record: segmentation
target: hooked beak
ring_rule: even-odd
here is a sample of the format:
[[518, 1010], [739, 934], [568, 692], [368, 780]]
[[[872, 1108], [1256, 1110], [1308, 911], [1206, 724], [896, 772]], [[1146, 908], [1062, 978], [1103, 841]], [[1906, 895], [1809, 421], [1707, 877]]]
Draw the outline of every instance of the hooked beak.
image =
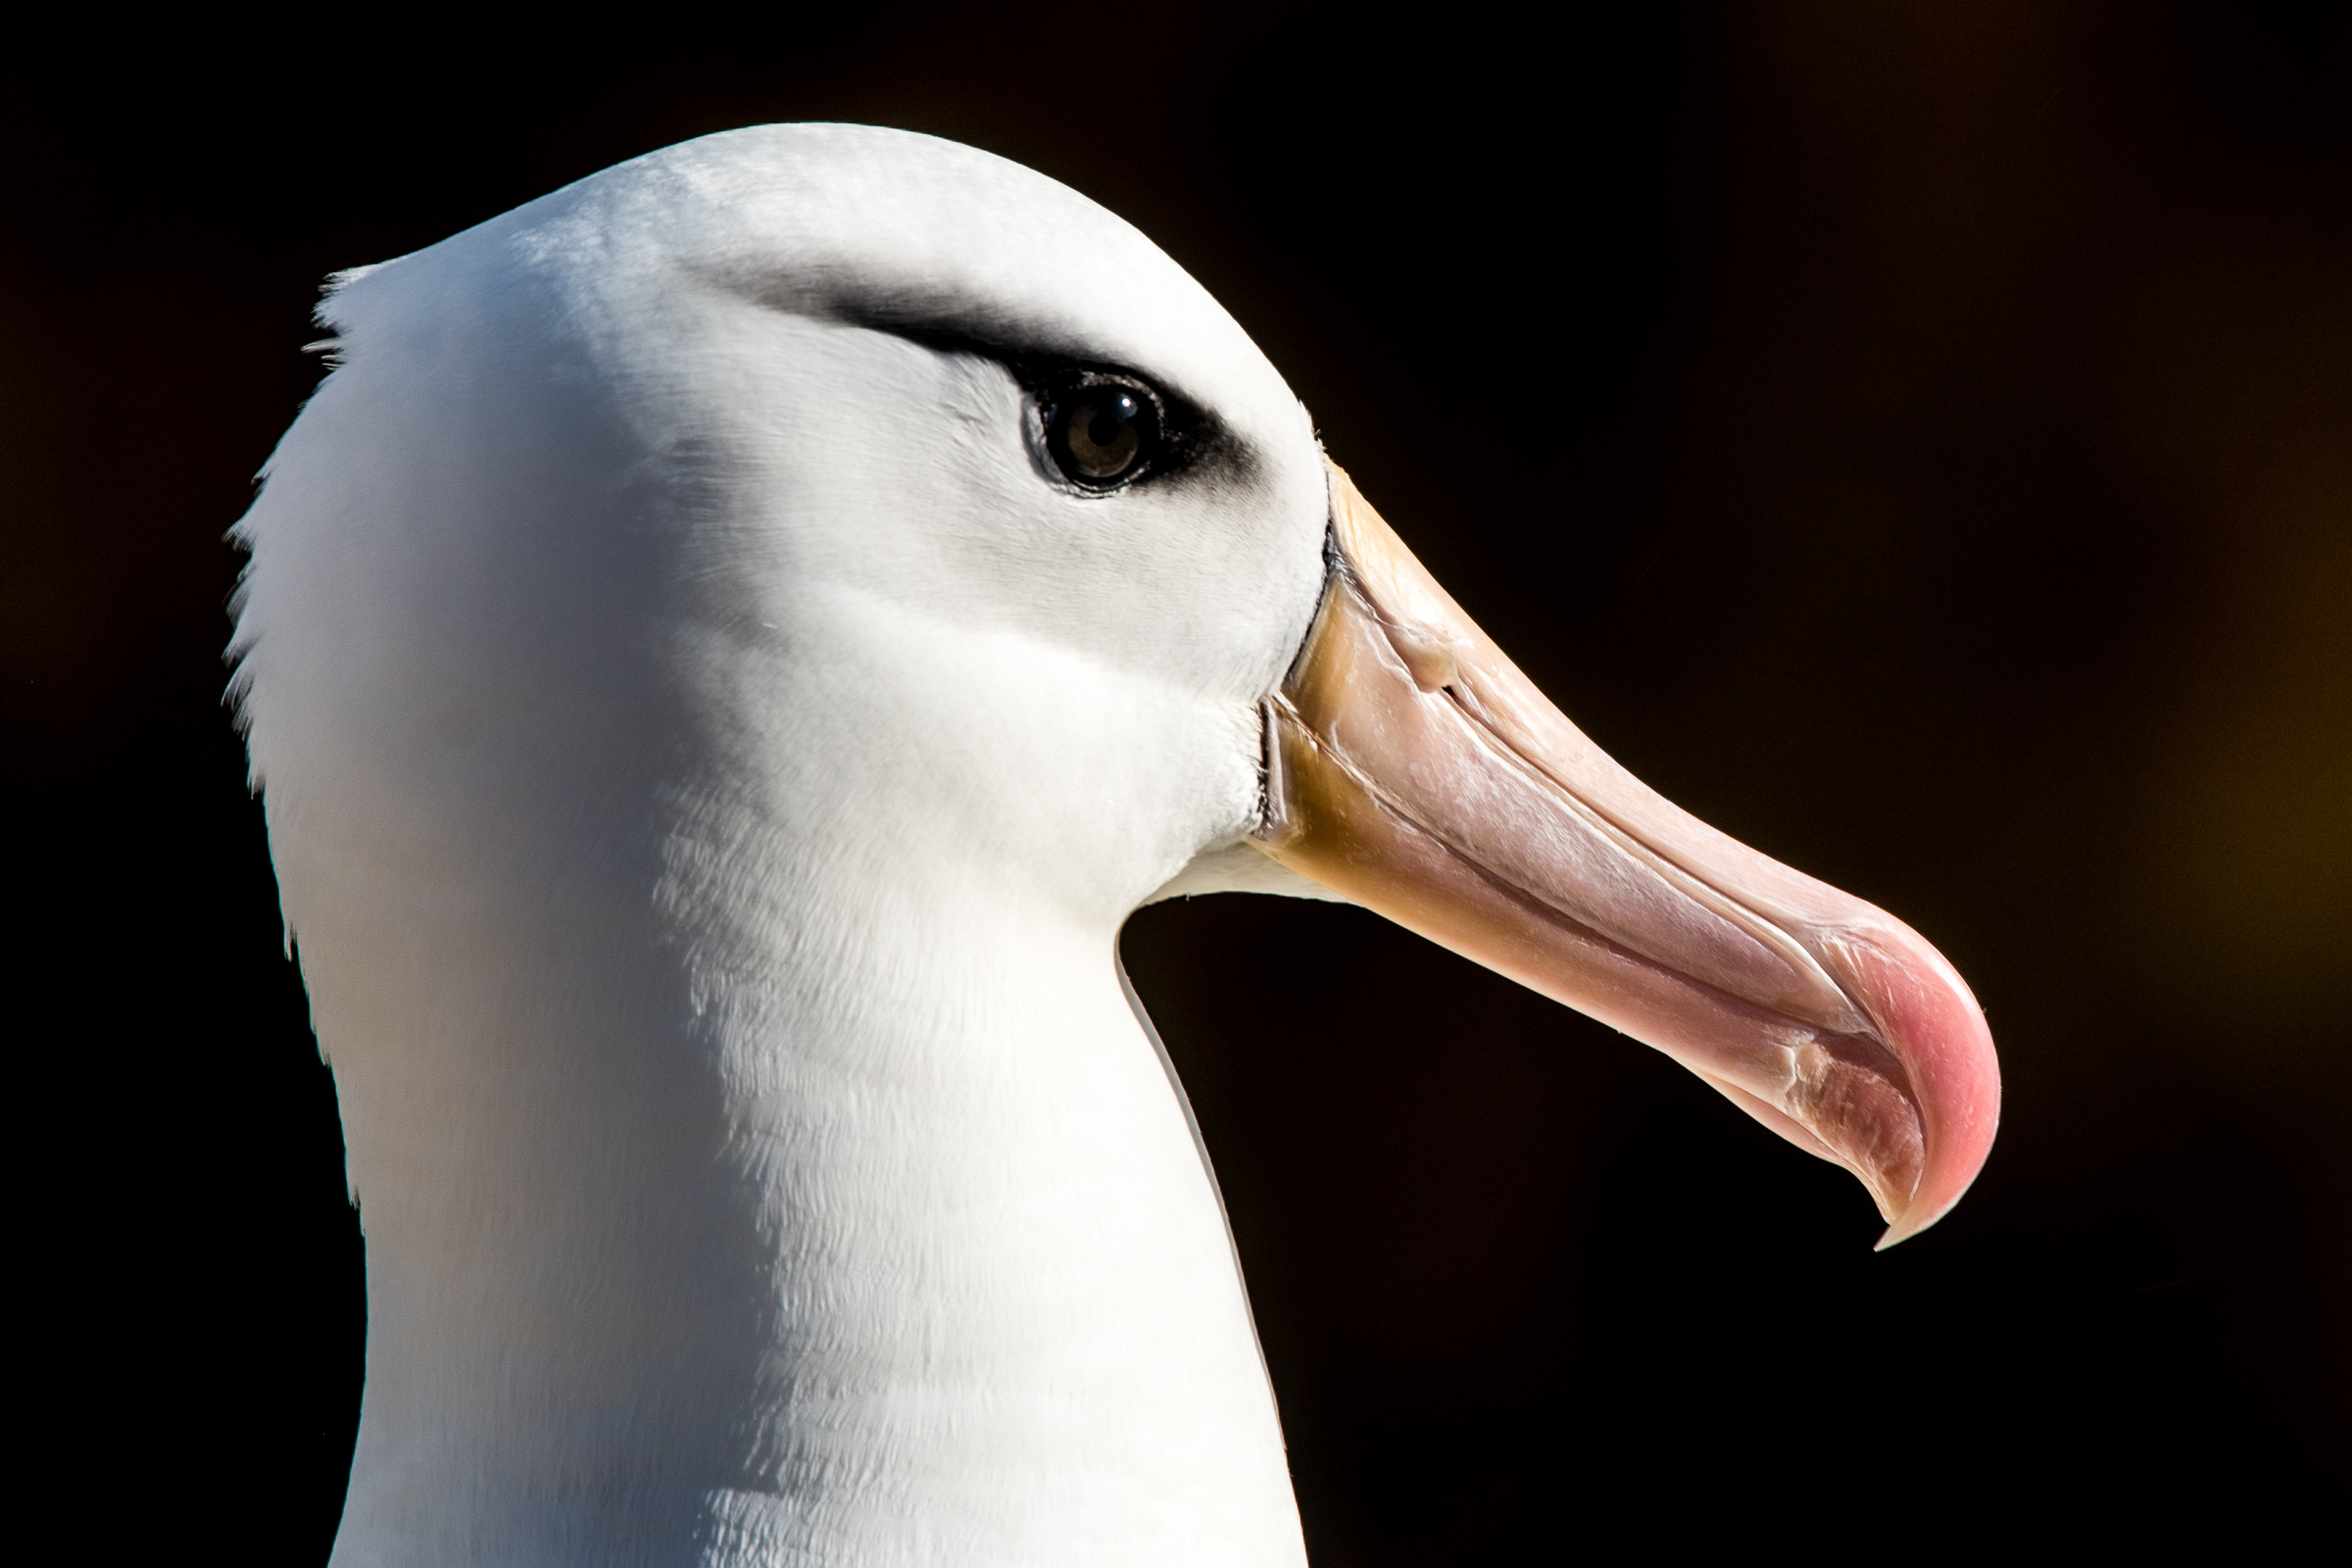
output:
[[1267, 700], [1266, 805], [1255, 846], [1288, 867], [1425, 937], [1667, 1053], [1781, 1136], [1857, 1175], [1888, 1223], [1881, 1250], [1932, 1225], [1959, 1200], [1986, 1158], [1998, 1118], [1998, 1066], [1982, 1011], [1955, 970], [1914, 931], [1881, 910], [1742, 846], [1666, 802], [1601, 752], [1547, 700], [1453, 602], [1334, 464], [1330, 470], [1335, 565], [1317, 617], [1279, 694]]

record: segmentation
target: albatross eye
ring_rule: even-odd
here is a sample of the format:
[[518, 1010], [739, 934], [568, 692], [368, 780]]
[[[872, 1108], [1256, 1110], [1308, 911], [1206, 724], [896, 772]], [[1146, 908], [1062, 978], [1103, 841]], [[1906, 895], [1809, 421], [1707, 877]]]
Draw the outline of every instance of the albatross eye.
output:
[[1101, 490], [1115, 488], [1145, 472], [1161, 447], [1162, 434], [1156, 399], [1143, 386], [1095, 374], [1051, 391], [1044, 410], [1047, 451], [1062, 473], [1080, 486]]

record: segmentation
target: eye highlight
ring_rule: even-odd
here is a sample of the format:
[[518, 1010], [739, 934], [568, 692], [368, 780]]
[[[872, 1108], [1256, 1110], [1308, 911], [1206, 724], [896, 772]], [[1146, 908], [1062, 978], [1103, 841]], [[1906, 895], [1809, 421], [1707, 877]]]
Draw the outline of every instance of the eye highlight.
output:
[[1166, 434], [1158, 397], [1143, 383], [1100, 372], [1082, 372], [1041, 389], [1040, 400], [1047, 453], [1062, 474], [1075, 484], [1094, 491], [1116, 490], [1150, 470], [1165, 450]]

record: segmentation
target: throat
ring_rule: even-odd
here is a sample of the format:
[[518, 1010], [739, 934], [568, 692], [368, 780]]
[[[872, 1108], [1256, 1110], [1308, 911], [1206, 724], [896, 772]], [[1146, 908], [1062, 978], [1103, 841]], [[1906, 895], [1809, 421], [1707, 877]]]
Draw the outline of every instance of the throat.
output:
[[1061, 919], [934, 898], [919, 907], [844, 897], [816, 930], [757, 906], [685, 935], [581, 910], [534, 967], [445, 921], [430, 1008], [405, 1010], [310, 977], [322, 1014], [352, 1003], [334, 1057], [368, 1243], [370, 1343], [362, 1428], [338, 1560], [790, 1561], [1299, 1561], [1279, 1430], [1219, 1205], [1177, 1090], [1120, 980], [1108, 936]]

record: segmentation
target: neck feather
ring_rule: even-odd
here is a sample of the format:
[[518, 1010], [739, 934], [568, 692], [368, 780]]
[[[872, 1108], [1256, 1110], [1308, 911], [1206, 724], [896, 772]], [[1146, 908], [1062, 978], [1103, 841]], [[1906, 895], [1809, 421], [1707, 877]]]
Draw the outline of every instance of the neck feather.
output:
[[598, 886], [513, 888], [474, 864], [303, 926], [305, 973], [335, 1067], [368, 1248], [368, 1381], [338, 1561], [1298, 1561], [1299, 1544], [1278, 1428], [1215, 1194], [1161, 1058], [1120, 983], [1109, 930], [933, 873], [919, 898], [872, 877], [699, 880], [689, 855], [656, 878], [618, 855]]

